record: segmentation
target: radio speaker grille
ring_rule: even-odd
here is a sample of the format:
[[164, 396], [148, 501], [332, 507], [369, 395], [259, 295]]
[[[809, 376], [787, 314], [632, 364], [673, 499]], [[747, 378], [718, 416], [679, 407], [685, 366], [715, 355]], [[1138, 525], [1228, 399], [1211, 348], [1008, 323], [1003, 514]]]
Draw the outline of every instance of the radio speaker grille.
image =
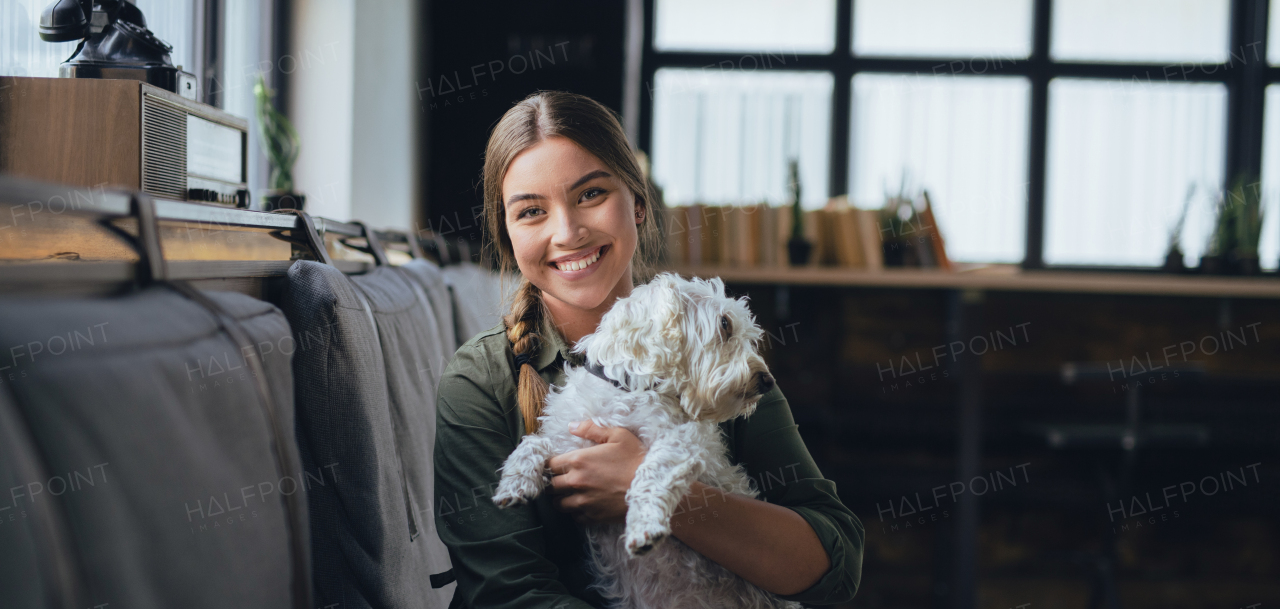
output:
[[143, 95], [142, 173], [142, 189], [152, 195], [181, 200], [186, 200], [187, 182], [186, 164], [187, 160], [187, 116], [183, 110], [148, 95]]

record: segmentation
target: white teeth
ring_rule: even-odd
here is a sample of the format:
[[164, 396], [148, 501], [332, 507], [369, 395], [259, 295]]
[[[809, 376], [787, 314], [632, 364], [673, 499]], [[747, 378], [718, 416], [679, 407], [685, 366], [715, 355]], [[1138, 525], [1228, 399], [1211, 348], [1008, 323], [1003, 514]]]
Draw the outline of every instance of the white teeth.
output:
[[567, 263], [557, 263], [557, 268], [563, 271], [573, 271], [580, 270], [589, 266], [599, 259], [600, 255], [600, 251], [598, 249], [597, 252], [588, 258], [576, 261], [572, 261]]

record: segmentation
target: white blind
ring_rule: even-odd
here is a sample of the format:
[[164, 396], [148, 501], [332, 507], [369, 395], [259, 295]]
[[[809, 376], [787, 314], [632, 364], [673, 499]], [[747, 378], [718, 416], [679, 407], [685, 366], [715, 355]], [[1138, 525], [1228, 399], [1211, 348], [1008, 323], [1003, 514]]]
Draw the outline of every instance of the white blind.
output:
[[1053, 264], [1083, 264], [1157, 266], [1163, 264], [1170, 229], [1175, 225], [1191, 186], [1199, 189], [1182, 233], [1182, 245], [1188, 264], [1197, 265], [1211, 228], [1213, 198], [1224, 182], [1226, 87], [1216, 83], [1133, 83], [1126, 81], [1056, 79], [1050, 82], [1046, 193], [1045, 262]]
[[669, 205], [758, 203], [764, 201], [777, 205], [788, 202], [787, 159], [799, 157], [804, 208], [819, 208], [827, 201], [831, 103], [833, 80], [829, 73], [791, 72], [756, 73], [709, 70], [660, 69], [655, 76], [653, 128], [653, 174]]
[[1024, 78], [927, 76], [896, 74], [859, 74], [854, 78], [851, 129], [850, 192], [856, 205], [867, 208], [882, 208], [886, 195], [897, 195], [905, 179], [909, 192], [927, 188], [950, 258], [961, 261], [988, 262], [1021, 262], [1025, 248], [1025, 225], [1029, 84]]

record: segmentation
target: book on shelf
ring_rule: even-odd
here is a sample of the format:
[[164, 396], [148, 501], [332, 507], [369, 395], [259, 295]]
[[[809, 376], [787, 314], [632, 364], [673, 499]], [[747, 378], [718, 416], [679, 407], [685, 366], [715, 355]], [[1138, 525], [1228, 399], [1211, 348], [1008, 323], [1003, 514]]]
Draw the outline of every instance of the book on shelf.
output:
[[862, 248], [866, 269], [874, 271], [883, 270], [884, 264], [882, 233], [880, 229], [879, 214], [878, 210], [873, 210], [854, 208], [854, 216], [857, 221], [857, 227], [859, 234], [859, 242]]
[[774, 215], [775, 225], [774, 236], [774, 267], [789, 267], [789, 253], [787, 244], [791, 237], [793, 216], [792, 211], [788, 206], [777, 207]]
[[688, 257], [688, 234], [686, 224], [686, 209], [682, 207], [669, 207], [662, 210], [665, 215], [664, 227], [668, 263], [672, 265], [682, 265], [687, 263]]
[[760, 243], [761, 239], [760, 222], [762, 213], [760, 205], [751, 204], [739, 207], [739, 234], [743, 236], [740, 243], [739, 258], [739, 266], [748, 267], [757, 267], [761, 266], [760, 253]]
[[[740, 268], [790, 268], [788, 243], [792, 235], [793, 210], [788, 206], [776, 206], [760, 203], [740, 206], [718, 206], [699, 204], [668, 208], [667, 213], [667, 234], [668, 259], [672, 265], [704, 266], [726, 266]], [[813, 245], [807, 266], [881, 270], [884, 265], [882, 235], [878, 210], [860, 209], [849, 204], [847, 197], [835, 197], [822, 209], [803, 210], [803, 235]], [[945, 260], [945, 250], [940, 249], [940, 260]], [[918, 228], [915, 234], [925, 236]], [[924, 241], [935, 241], [931, 235]]]
[[852, 268], [865, 268], [865, 255], [861, 242], [861, 232], [858, 227], [858, 216], [855, 209], [849, 206], [845, 196], [831, 198], [825, 209], [826, 220], [830, 237], [834, 242], [835, 265]]
[[751, 261], [746, 258], [746, 245], [750, 239], [750, 235], [746, 232], [745, 219], [746, 215], [744, 206], [726, 206], [724, 209], [727, 241], [726, 246], [726, 266], [743, 267], [749, 266]]
[[760, 266], [768, 268], [777, 266], [777, 248], [778, 238], [777, 231], [772, 229], [776, 225], [778, 208], [765, 204], [759, 204], [759, 209], [756, 229], [760, 234], [759, 251]]

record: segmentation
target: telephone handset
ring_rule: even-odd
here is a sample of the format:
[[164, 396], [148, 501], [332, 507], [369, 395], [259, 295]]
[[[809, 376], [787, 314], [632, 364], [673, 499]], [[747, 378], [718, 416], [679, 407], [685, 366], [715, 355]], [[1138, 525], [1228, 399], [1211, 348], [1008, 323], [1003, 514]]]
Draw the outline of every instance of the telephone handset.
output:
[[192, 99], [197, 99], [195, 76], [173, 65], [169, 57], [172, 47], [154, 35], [146, 26], [145, 18], [136, 5], [126, 0], [55, 0], [42, 11], [39, 28], [41, 39], [50, 42], [81, 41], [72, 56], [60, 66], [59, 76], [75, 78], [118, 78], [140, 80]]

